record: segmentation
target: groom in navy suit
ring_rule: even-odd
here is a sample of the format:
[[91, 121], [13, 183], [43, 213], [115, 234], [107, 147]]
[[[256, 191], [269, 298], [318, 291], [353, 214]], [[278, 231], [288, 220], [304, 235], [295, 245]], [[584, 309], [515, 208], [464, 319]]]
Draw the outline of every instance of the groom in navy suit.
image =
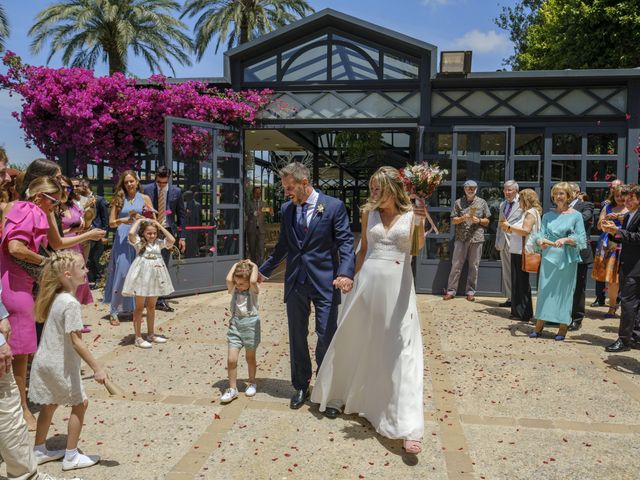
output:
[[353, 239], [345, 206], [341, 201], [318, 192], [309, 183], [309, 169], [302, 164], [294, 162], [282, 169], [280, 175], [285, 194], [290, 200], [282, 205], [280, 237], [273, 252], [260, 268], [261, 279], [269, 277], [273, 271], [286, 257], [287, 261], [285, 276], [284, 293], [288, 319], [292, 384], [296, 391], [289, 404], [292, 409], [300, 408], [308, 397], [312, 368], [307, 339], [311, 303], [314, 304], [316, 316], [315, 330], [317, 335], [316, 362], [319, 368], [337, 327], [337, 314], [341, 291], [346, 293], [352, 289], [355, 264]]

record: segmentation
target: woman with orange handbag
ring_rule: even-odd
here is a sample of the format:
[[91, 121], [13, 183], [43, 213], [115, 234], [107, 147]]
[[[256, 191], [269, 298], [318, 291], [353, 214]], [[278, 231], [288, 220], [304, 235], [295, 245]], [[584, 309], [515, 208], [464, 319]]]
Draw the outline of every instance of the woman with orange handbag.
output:
[[511, 265], [512, 298], [511, 305], [511, 317], [524, 321], [532, 320], [533, 312], [531, 289], [529, 281], [529, 272], [523, 268], [523, 255], [531, 254], [531, 247], [526, 246], [527, 237], [531, 234], [535, 234], [540, 228], [542, 208], [536, 192], [531, 189], [524, 189], [519, 194], [520, 207], [525, 213], [519, 222], [510, 225], [505, 219], [500, 226], [504, 232], [511, 235], [510, 243]]

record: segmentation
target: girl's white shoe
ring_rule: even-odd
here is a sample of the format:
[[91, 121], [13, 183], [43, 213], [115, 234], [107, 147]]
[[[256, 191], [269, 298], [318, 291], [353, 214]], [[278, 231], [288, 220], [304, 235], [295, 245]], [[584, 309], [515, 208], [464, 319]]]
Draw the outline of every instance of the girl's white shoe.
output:
[[139, 337], [135, 339], [135, 343], [134, 341], [136, 347], [147, 349], [152, 348], [152, 344], [141, 337]]
[[238, 393], [237, 389], [232, 388], [228, 388], [224, 393], [220, 399], [220, 402], [224, 404], [224, 403], [228, 403], [235, 399], [238, 395]]
[[257, 391], [257, 385], [254, 383], [252, 383], [248, 385], [245, 391], [245, 395], [248, 397], [251, 397], [255, 395]]
[[78, 453], [72, 461], [69, 461], [65, 458], [62, 463], [62, 470], [64, 471], [76, 469], [87, 468], [92, 466], [96, 464], [100, 461], [100, 457], [96, 455], [86, 455]]

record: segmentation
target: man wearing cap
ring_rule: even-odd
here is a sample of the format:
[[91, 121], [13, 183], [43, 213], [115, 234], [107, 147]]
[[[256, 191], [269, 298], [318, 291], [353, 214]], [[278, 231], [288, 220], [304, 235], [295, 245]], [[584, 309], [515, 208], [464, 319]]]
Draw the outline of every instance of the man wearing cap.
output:
[[448, 280], [447, 292], [442, 299], [451, 300], [456, 296], [460, 276], [464, 263], [468, 261], [468, 274], [465, 292], [467, 301], [474, 301], [478, 271], [484, 239], [484, 229], [490, 224], [490, 211], [486, 201], [476, 196], [477, 184], [474, 180], [467, 180], [464, 184], [464, 196], [456, 200], [451, 214], [452, 222], [456, 226], [455, 239], [451, 270]]

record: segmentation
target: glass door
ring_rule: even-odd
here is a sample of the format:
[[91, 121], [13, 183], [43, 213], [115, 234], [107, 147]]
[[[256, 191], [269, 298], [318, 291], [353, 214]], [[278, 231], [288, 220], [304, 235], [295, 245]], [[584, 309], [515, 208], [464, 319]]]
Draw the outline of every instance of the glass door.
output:
[[172, 171], [172, 184], [180, 187], [185, 208], [184, 234], [186, 247], [180, 258], [176, 255], [169, 266], [176, 294], [198, 293], [226, 288], [225, 280], [228, 269], [237, 261], [242, 258], [244, 241], [243, 202], [243, 162], [240, 130], [228, 126], [179, 118], [165, 117], [165, 149], [164, 162]]
[[[468, 180], [474, 180], [478, 185], [477, 195], [486, 201], [491, 213], [491, 222], [485, 232], [485, 239], [482, 256], [482, 261], [499, 261], [499, 254], [494, 247], [499, 218], [499, 205], [503, 198], [503, 185], [506, 180], [513, 178], [514, 138], [515, 131], [514, 127], [468, 127], [454, 127], [453, 132], [452, 165], [452, 175], [453, 199], [461, 198], [464, 194], [463, 185]], [[455, 226], [451, 225], [451, 235], [455, 234]]]

